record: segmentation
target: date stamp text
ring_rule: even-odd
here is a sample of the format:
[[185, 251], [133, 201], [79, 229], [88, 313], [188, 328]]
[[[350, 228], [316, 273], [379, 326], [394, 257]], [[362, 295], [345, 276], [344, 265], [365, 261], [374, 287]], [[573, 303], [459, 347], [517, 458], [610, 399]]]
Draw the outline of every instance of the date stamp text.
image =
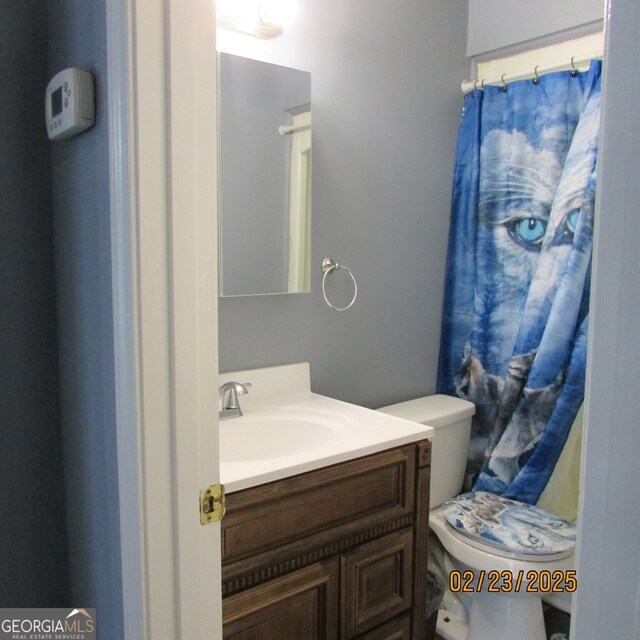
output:
[[577, 588], [576, 571], [572, 570], [561, 571], [535, 570], [513, 572], [508, 570], [503, 571], [467, 570], [463, 571], [453, 570], [449, 576], [449, 589], [455, 593], [462, 592], [472, 593], [484, 590], [496, 593], [524, 592], [531, 593], [544, 593], [575, 592]]

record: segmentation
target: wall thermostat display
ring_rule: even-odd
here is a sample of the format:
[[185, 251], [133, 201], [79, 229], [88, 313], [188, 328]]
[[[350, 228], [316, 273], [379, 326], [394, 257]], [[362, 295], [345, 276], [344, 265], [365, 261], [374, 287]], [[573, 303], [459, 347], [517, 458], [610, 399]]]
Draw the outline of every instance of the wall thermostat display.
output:
[[58, 73], [52, 78], [47, 87], [45, 104], [46, 122], [48, 137], [53, 140], [69, 138], [80, 133], [94, 124], [95, 114], [94, 84], [92, 75], [83, 69], [75, 68], [68, 68]]

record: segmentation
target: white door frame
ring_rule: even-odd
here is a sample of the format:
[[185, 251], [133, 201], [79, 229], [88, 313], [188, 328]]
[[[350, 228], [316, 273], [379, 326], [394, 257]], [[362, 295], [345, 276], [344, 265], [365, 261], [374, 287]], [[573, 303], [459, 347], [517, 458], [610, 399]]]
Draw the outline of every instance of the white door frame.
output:
[[311, 227], [311, 200], [309, 187], [311, 179], [311, 109], [292, 116], [292, 126], [304, 126], [308, 128], [290, 133], [289, 202], [289, 230], [288, 265], [288, 292], [299, 292], [310, 291]]
[[109, 111], [111, 213], [119, 491], [125, 640], [196, 640], [221, 636], [220, 524], [199, 525], [198, 490], [219, 481], [217, 409], [217, 183], [215, 7], [212, 0], [106, 0]]
[[599, 148], [593, 266], [582, 460], [582, 472], [576, 555], [578, 590], [574, 596], [571, 638], [577, 640], [595, 640], [601, 638], [640, 638], [640, 547], [638, 535], [640, 520], [637, 499], [640, 470], [638, 465], [640, 397], [637, 392], [640, 355], [638, 336], [640, 317], [637, 280], [640, 264], [636, 235], [640, 189], [637, 170], [640, 163], [640, 138], [636, 114], [632, 106], [640, 81], [640, 8], [636, 0], [606, 0], [605, 23], [606, 40], [602, 97], [602, 113]]
[[[125, 629], [125, 640], [196, 639], [220, 636], [220, 592], [219, 525], [200, 526], [197, 520], [197, 489], [218, 481], [216, 388], [217, 348], [216, 284], [215, 55], [214, 6], [212, 0], [106, 0], [107, 24], [113, 280], [118, 458]], [[591, 586], [578, 592], [575, 622], [585, 637], [609, 620], [605, 613], [618, 591], [600, 591]], [[582, 534], [577, 565], [583, 578], [591, 565], [597, 567], [595, 584], [609, 582], [627, 594], [638, 581], [630, 571], [622, 583], [607, 573], [602, 539]], [[623, 485], [609, 486], [608, 480], [625, 453], [616, 450], [617, 459], [607, 456], [599, 472], [604, 489], [595, 496], [582, 495], [581, 517], [606, 512], [607, 499]], [[588, 464], [598, 446], [595, 403], [589, 400], [585, 451]], [[621, 25], [615, 35], [626, 38], [631, 48], [639, 49], [632, 19], [625, 34]], [[626, 193], [622, 184], [600, 190], [601, 208], [618, 192]], [[613, 10], [632, 9], [633, 0], [613, 0]], [[638, 630], [640, 612], [637, 605], [626, 610]], [[591, 386], [595, 379], [593, 360], [588, 368]], [[621, 276], [623, 267], [614, 264], [610, 272]], [[635, 183], [625, 175], [629, 195]], [[635, 485], [627, 480], [625, 492], [632, 493]], [[614, 338], [625, 333], [618, 326]]]

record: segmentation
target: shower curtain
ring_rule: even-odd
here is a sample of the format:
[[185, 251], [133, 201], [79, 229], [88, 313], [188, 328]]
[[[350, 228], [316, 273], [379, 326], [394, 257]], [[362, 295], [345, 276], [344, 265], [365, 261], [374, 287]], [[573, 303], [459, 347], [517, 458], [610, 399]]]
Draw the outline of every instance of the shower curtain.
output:
[[438, 392], [469, 399], [476, 407], [464, 488], [489, 491], [529, 503], [536, 503], [552, 472], [583, 399], [587, 340], [589, 291], [600, 96], [601, 62], [593, 61], [587, 73], [559, 72], [501, 87], [489, 86], [466, 96], [457, 148], [438, 378]]

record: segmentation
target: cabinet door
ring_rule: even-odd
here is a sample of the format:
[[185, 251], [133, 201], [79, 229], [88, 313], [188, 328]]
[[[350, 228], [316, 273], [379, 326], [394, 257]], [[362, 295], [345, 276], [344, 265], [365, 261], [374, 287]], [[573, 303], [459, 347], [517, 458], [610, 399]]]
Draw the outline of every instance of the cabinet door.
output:
[[389, 620], [410, 608], [412, 604], [413, 576], [413, 531], [409, 529], [388, 535], [341, 556], [342, 606], [342, 639], [353, 638]]
[[338, 559], [328, 562], [315, 564], [259, 586], [223, 599], [223, 636], [225, 640], [336, 640], [338, 632]]
[[368, 633], [360, 637], [358, 640], [411, 640], [411, 616], [407, 614]]

